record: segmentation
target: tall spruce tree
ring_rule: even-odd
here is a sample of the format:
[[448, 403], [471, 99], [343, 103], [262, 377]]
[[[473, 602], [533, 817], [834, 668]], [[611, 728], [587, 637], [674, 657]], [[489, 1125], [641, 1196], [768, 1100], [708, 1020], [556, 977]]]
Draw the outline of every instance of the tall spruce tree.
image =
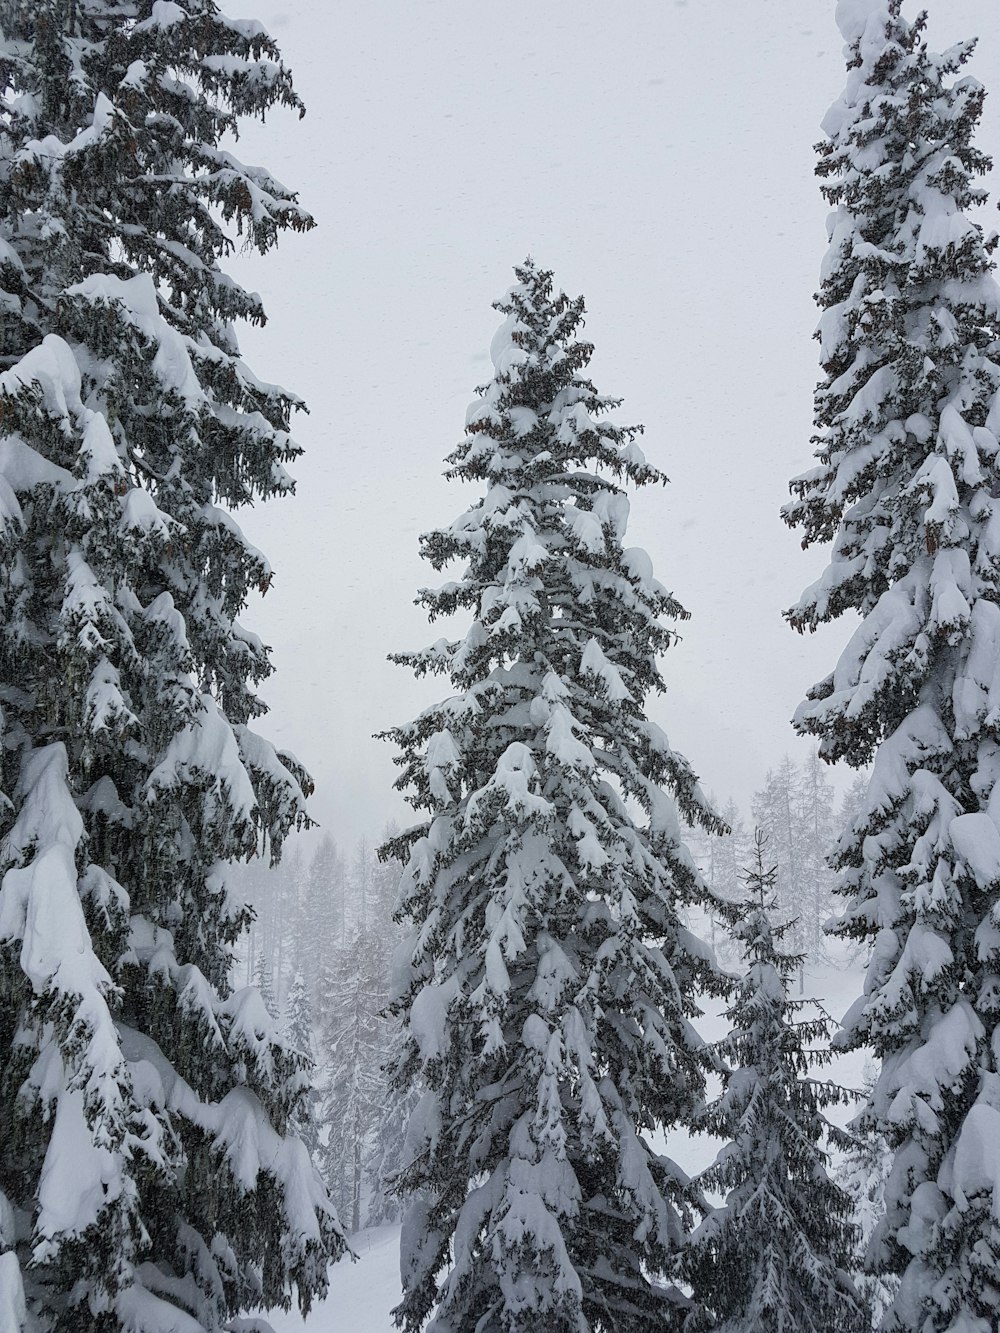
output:
[[251, 730], [264, 707], [254, 688], [271, 670], [265, 645], [237, 621], [251, 591], [267, 589], [272, 571], [232, 518], [235, 507], [289, 491], [291, 395], [258, 379], [240, 358], [233, 322], [263, 322], [262, 306], [220, 267], [237, 231], [251, 248], [267, 251], [284, 228], [312, 225], [292, 193], [221, 145], [244, 117], [298, 104], [287, 68], [261, 26], [225, 17], [211, 0], [12, 0], [0, 7], [0, 609], [0, 1125], [0, 1217], [11, 1219], [1, 1271], [7, 1305], [25, 1305], [34, 1329], [101, 1333], [223, 1329], [244, 1310], [289, 1304], [294, 1284], [303, 1309], [325, 1285], [328, 1259], [343, 1246], [333, 1210], [290, 1120], [301, 1092], [300, 1058], [286, 1048], [255, 990], [231, 991], [233, 949], [248, 913], [226, 890], [226, 862], [279, 850], [287, 832], [304, 821], [304, 771]]
[[720, 829], [689, 766], [645, 713], [646, 697], [664, 688], [656, 658], [675, 638], [663, 622], [686, 614], [654, 578], [646, 553], [622, 546], [630, 505], [621, 485], [662, 482], [636, 445], [637, 431], [604, 418], [619, 403], [600, 395], [584, 374], [593, 349], [577, 337], [585, 305], [553, 291], [551, 275], [529, 260], [515, 269], [517, 283], [496, 306], [505, 319], [492, 344], [493, 377], [469, 411], [466, 437], [451, 456], [448, 476], [483, 486], [481, 497], [451, 525], [422, 537], [422, 552], [437, 571], [456, 558], [466, 565], [456, 580], [419, 595], [432, 617], [470, 611], [473, 623], [462, 638], [397, 658], [417, 672], [445, 675], [454, 695], [389, 734], [401, 748], [401, 787], [427, 819], [386, 849], [406, 860], [401, 913], [412, 925], [409, 980], [399, 1006], [406, 1022], [399, 1081], [423, 1090], [410, 1124], [401, 1187], [412, 1196], [403, 1229], [403, 1299], [395, 1315], [403, 1329], [506, 1331], [669, 1330], [683, 1300], [671, 1280], [685, 1227], [686, 1177], [650, 1145], [653, 1132], [697, 1120], [704, 1089], [701, 1045], [691, 1025], [697, 988], [714, 980], [709, 952], [681, 926], [677, 910], [709, 897], [679, 834], [678, 810], [690, 822]]
[[745, 948], [747, 966], [726, 1012], [731, 1031], [713, 1049], [726, 1073], [723, 1092], [706, 1114], [705, 1128], [726, 1141], [714, 1164], [697, 1179], [700, 1187], [722, 1193], [726, 1202], [703, 1221], [686, 1252], [686, 1267], [700, 1306], [689, 1328], [709, 1328], [721, 1333], [866, 1333], [871, 1327], [870, 1313], [848, 1275], [856, 1249], [851, 1197], [829, 1177], [824, 1143], [830, 1129], [822, 1111], [850, 1095], [813, 1077], [813, 1067], [830, 1059], [826, 1015], [801, 1016], [813, 1002], [789, 999], [789, 984], [802, 959], [778, 949], [788, 925], [771, 923], [776, 901], [777, 868], [764, 863], [765, 835], [756, 831], [754, 863], [746, 877], [747, 903], [732, 932]]
[[818, 170], [832, 211], [820, 296], [823, 378], [816, 397], [818, 467], [794, 482], [786, 519], [803, 529], [804, 543], [833, 542], [831, 565], [788, 616], [800, 631], [854, 610], [863, 617], [833, 673], [814, 688], [795, 716], [797, 730], [820, 737], [823, 758], [874, 765], [862, 811], [842, 836], [837, 853], [846, 903], [842, 932], [873, 945], [864, 994], [846, 1018], [846, 1044], [872, 1047], [882, 1062], [867, 1120], [894, 1153], [872, 1262], [903, 1279], [884, 1327], [923, 1333], [985, 1333], [1000, 1326], [1000, 1078], [997, 1019], [1000, 1008], [1000, 786], [1000, 655], [1000, 293], [991, 271], [990, 246], [967, 212], [985, 197], [971, 182], [991, 164], [972, 144], [984, 96], [978, 82], [958, 75], [972, 52], [971, 42], [934, 55], [923, 40], [925, 18], [903, 19], [899, 1], [856, 0], [837, 9], [848, 57], [848, 88], [827, 116]]

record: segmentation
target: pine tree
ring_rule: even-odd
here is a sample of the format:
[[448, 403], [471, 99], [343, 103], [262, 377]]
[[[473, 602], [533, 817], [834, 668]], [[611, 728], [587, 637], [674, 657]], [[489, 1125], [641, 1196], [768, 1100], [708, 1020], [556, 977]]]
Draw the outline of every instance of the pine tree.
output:
[[[372, 958], [377, 971], [373, 979], [378, 993], [379, 1012], [373, 1065], [378, 1079], [378, 1095], [382, 1110], [376, 1121], [365, 1166], [367, 1193], [366, 1226], [395, 1221], [400, 1217], [400, 1202], [393, 1189], [393, 1182], [402, 1164], [406, 1123], [416, 1104], [416, 1091], [409, 1088], [403, 1095], [393, 1086], [391, 1071], [397, 1061], [403, 1031], [399, 1015], [388, 1012], [392, 992], [393, 960], [401, 941], [401, 930], [392, 918], [399, 895], [402, 866], [395, 859], [378, 860], [377, 855], [371, 869], [371, 897], [370, 926], [373, 938]], [[384, 830], [382, 844], [396, 841], [401, 831], [394, 820]]]
[[[858, 1227], [857, 1258], [853, 1267], [856, 1284], [873, 1310], [875, 1328], [891, 1304], [899, 1285], [896, 1277], [881, 1271], [877, 1255], [868, 1258], [869, 1247], [884, 1215], [884, 1191], [891, 1163], [891, 1155], [883, 1136], [868, 1123], [864, 1114], [851, 1126], [836, 1174], [837, 1182], [852, 1200], [854, 1216]], [[875, 1083], [874, 1067], [869, 1063], [865, 1070], [864, 1099], [870, 1103]]]
[[683, 1299], [669, 1281], [686, 1223], [686, 1177], [649, 1143], [660, 1127], [694, 1123], [704, 1090], [701, 1045], [691, 1026], [697, 988], [714, 978], [708, 951], [679, 923], [679, 909], [707, 903], [707, 892], [680, 838], [679, 817], [719, 830], [689, 766], [644, 712], [647, 695], [664, 689], [656, 658], [675, 638], [660, 618], [681, 619], [684, 610], [654, 579], [646, 553], [622, 546], [630, 505], [621, 485], [662, 482], [636, 445], [636, 432], [604, 418], [618, 403], [599, 394], [584, 373], [593, 349], [578, 338], [584, 303], [553, 292], [551, 275], [529, 260], [515, 270], [517, 282], [496, 308], [506, 317], [492, 345], [494, 376], [469, 412], [466, 437], [451, 456], [448, 476], [483, 486], [482, 497], [455, 522], [422, 538], [423, 554], [438, 571], [455, 558], [467, 564], [459, 579], [419, 595], [433, 618], [467, 610], [474, 620], [465, 637], [397, 658], [417, 672], [447, 676], [453, 696], [388, 734], [401, 748], [399, 785], [427, 819], [386, 849], [405, 860], [401, 915], [410, 922], [412, 953], [407, 987], [398, 1007], [406, 1022], [399, 1085], [424, 1089], [409, 1126], [401, 1188], [411, 1196], [403, 1231], [403, 1300], [395, 1316], [405, 1330], [450, 1328], [555, 1332], [671, 1328]]
[[318, 1153], [318, 1128], [319, 1096], [315, 1083], [316, 1058], [313, 1015], [308, 992], [302, 972], [297, 970], [289, 990], [284, 1035], [290, 1049], [305, 1057], [302, 1072], [302, 1094], [293, 1114], [293, 1122], [298, 1133], [309, 1150], [311, 1157], [316, 1160]]
[[365, 1183], [368, 1194], [364, 1225], [369, 1226], [398, 1222], [402, 1216], [402, 1206], [397, 1187], [400, 1173], [406, 1160], [405, 1145], [406, 1127], [419, 1101], [420, 1088], [414, 1084], [398, 1089], [387, 1075], [402, 1061], [405, 1031], [398, 1016], [382, 1020], [379, 1050], [380, 1092], [383, 1111], [377, 1119], [365, 1166]]
[[341, 1216], [352, 1233], [360, 1230], [364, 1189], [379, 1122], [385, 1111], [385, 1082], [381, 1067], [383, 1049], [380, 1016], [388, 997], [383, 985], [372, 933], [358, 923], [332, 960], [323, 997], [324, 1086], [320, 1098], [319, 1121], [327, 1130], [321, 1154], [324, 1176]]
[[346, 877], [343, 859], [334, 840], [328, 835], [324, 835], [312, 857], [300, 897], [294, 937], [293, 952], [297, 967], [302, 970], [314, 1008], [318, 1013], [326, 975], [336, 952], [346, 941]]
[[272, 927], [270, 953], [274, 983], [274, 998], [277, 1009], [283, 1009], [287, 1002], [289, 991], [299, 966], [295, 957], [299, 899], [305, 872], [301, 847], [295, 838], [290, 850], [286, 850], [276, 873], [271, 908]]
[[0, 1190], [17, 1221], [16, 1242], [3, 1256], [3, 1277], [40, 1331], [199, 1329], [215, 1333], [246, 1309], [310, 1302], [342, 1242], [331, 1206], [290, 1123], [299, 1095], [300, 1061], [283, 1044], [255, 990], [231, 991], [232, 953], [249, 915], [226, 888], [226, 863], [279, 849], [290, 830], [305, 823], [305, 772], [251, 730], [265, 707], [255, 688], [271, 671], [266, 646], [237, 620], [252, 591], [269, 587], [271, 568], [234, 522], [234, 508], [289, 491], [291, 395], [256, 378], [239, 356], [234, 321], [263, 322], [262, 306], [220, 267], [238, 232], [248, 246], [265, 252], [283, 229], [312, 226], [291, 192], [223, 147], [244, 117], [299, 104], [278, 52], [259, 25], [225, 17], [211, 0], [17, 1], [3, 5], [0, 41], [0, 302], [0, 786]]
[[801, 957], [781, 952], [777, 946], [788, 927], [771, 923], [778, 868], [765, 866], [763, 833], [756, 831], [755, 862], [746, 879], [748, 902], [733, 932], [745, 948], [747, 966], [725, 1014], [732, 1028], [713, 1049], [726, 1071], [722, 1096], [707, 1110], [705, 1129], [728, 1141], [698, 1183], [725, 1196], [725, 1205], [710, 1214], [693, 1237], [685, 1261], [695, 1294], [712, 1317], [688, 1325], [728, 1333], [857, 1333], [871, 1329], [870, 1314], [847, 1274], [855, 1251], [851, 1198], [829, 1177], [823, 1143], [829, 1129], [822, 1109], [846, 1098], [840, 1087], [814, 1079], [810, 1068], [829, 1059], [826, 1015], [800, 1016], [811, 1002], [789, 999], [789, 981], [801, 964]]
[[254, 972], [253, 984], [257, 989], [268, 1013], [274, 1018], [277, 1011], [275, 1000], [272, 977], [272, 964], [263, 946], [258, 951]]
[[833, 852], [836, 833], [834, 821], [835, 803], [834, 787], [817, 749], [813, 748], [799, 767], [798, 808], [802, 829], [802, 867], [803, 893], [802, 910], [804, 922], [803, 943], [808, 961], [830, 962], [829, 937], [826, 929], [837, 908], [834, 892], [835, 878], [829, 864], [829, 858]]
[[[334, 947], [321, 974], [323, 1070], [319, 1120], [325, 1131], [321, 1154], [325, 1177], [340, 1212], [354, 1232], [372, 1220], [367, 1215], [381, 1187], [381, 1162], [400, 1151], [399, 1101], [390, 1090], [387, 1066], [395, 1045], [398, 1021], [386, 1013], [390, 995], [391, 954], [398, 930], [391, 920], [398, 889], [399, 866], [377, 862], [368, 839], [361, 837], [355, 847], [349, 880], [344, 943]], [[372, 1212], [382, 1218], [393, 1211], [378, 1202]], [[395, 1136], [391, 1148], [386, 1141], [387, 1133]]]
[[797, 730], [820, 737], [822, 757], [873, 766], [863, 812], [840, 840], [837, 856], [847, 906], [841, 932], [873, 946], [864, 995], [847, 1015], [845, 1044], [873, 1049], [881, 1064], [866, 1121], [893, 1150], [884, 1221], [876, 1237], [874, 1263], [903, 1278], [885, 1326], [895, 1333], [986, 1333], [1000, 1324], [1000, 1227], [995, 1185], [1000, 1176], [1000, 1071], [997, 1059], [1000, 845], [996, 804], [1000, 520], [1000, 296], [983, 233], [967, 213], [985, 197], [972, 183], [991, 163], [972, 144], [984, 97], [980, 84], [959, 75], [973, 50], [970, 42], [933, 55], [923, 39], [925, 17], [905, 21], [898, 0], [858, 2], [837, 10], [849, 53], [847, 90], [827, 116], [818, 170], [833, 211], [820, 295], [822, 379], [816, 397], [818, 467], [793, 483], [786, 519], [803, 529], [804, 543], [833, 542], [831, 565], [788, 616], [800, 631], [854, 610], [863, 617], [832, 675], [813, 688], [795, 716]]
[[[767, 772], [764, 785], [753, 797], [753, 820], [766, 838], [780, 874], [778, 908], [781, 915], [788, 923], [789, 942], [795, 951], [805, 957], [811, 932], [808, 917], [811, 895], [807, 874], [809, 855], [807, 848], [807, 827], [801, 807], [800, 774], [787, 754], [776, 768]], [[800, 989], [804, 979], [800, 974]]]
[[[752, 838], [741, 812], [734, 799], [730, 798], [722, 808], [721, 813], [725, 826], [724, 833], [708, 835], [712, 846], [710, 874], [706, 878], [713, 897], [722, 899], [728, 905], [742, 900], [742, 868], [746, 861]], [[712, 912], [710, 943], [720, 959], [728, 965], [739, 957], [739, 947], [730, 930], [731, 912], [728, 907], [724, 911]]]
[[[746, 826], [736, 803], [731, 797], [720, 810], [727, 830], [722, 833], [706, 833], [696, 828], [685, 835], [713, 898], [719, 898], [729, 903], [735, 903], [741, 898], [743, 889], [742, 870], [749, 842]], [[738, 958], [738, 945], [731, 935], [727, 919], [728, 914], [711, 911], [708, 922], [708, 940], [717, 958], [727, 965]], [[716, 804], [710, 792], [709, 799], [714, 808]]]
[[849, 836], [853, 836], [855, 823], [859, 820], [866, 821], [867, 794], [869, 775], [866, 770], [854, 775], [847, 790], [843, 795], [836, 817], [836, 826], [847, 831]]

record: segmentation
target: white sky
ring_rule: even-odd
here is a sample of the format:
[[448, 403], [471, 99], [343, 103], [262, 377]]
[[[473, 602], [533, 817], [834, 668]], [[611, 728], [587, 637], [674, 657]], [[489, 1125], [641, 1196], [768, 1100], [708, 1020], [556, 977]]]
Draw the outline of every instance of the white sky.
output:
[[[312, 813], [340, 839], [378, 831], [387, 816], [407, 817], [393, 791], [392, 748], [370, 737], [448, 692], [446, 682], [417, 682], [385, 656], [440, 637], [411, 599], [436, 574], [418, 558], [418, 533], [451, 521], [472, 498], [441, 478], [444, 457], [461, 437], [466, 406], [489, 373], [487, 350], [498, 319], [490, 304], [512, 280], [511, 266], [530, 252], [571, 295], [585, 293], [596, 387], [625, 399], [619, 420], [645, 423], [644, 451], [673, 484], [634, 496], [628, 542], [649, 550], [657, 576], [693, 614], [664, 664], [669, 693], [650, 710], [721, 801], [732, 794], [745, 808], [769, 765], [805, 751], [787, 722], [807, 687], [829, 671], [849, 631], [844, 622], [803, 640], [780, 617], [824, 566], [827, 550], [805, 553], [777, 516], [791, 476], [810, 465], [812, 393], [818, 373], [813, 296], [826, 239], [812, 151], [822, 116], [845, 82], [833, 0], [512, 0], [493, 6], [450, 0], [226, 0], [227, 12], [262, 20], [281, 45], [309, 111], [303, 122], [283, 113], [247, 130], [236, 151], [294, 187], [319, 224], [308, 236], [287, 236], [277, 253], [233, 265], [241, 281], [263, 293], [269, 326], [243, 333], [244, 354], [257, 373], [299, 392], [312, 411], [297, 421], [299, 495], [240, 517], [277, 569], [273, 591], [243, 618], [273, 646], [276, 673], [263, 690], [272, 710], [261, 729], [302, 758], [318, 782]], [[978, 146], [1000, 157], [1000, 10], [994, 0], [931, 0], [930, 42], [938, 49], [974, 33], [982, 39], [969, 71], [992, 90]], [[989, 230], [1000, 224], [992, 203], [981, 219]]]

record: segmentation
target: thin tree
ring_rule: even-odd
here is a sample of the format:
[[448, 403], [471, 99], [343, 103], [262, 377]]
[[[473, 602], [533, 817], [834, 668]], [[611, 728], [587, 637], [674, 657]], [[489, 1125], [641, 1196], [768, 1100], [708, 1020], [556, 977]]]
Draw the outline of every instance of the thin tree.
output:
[[[884, 1193], [892, 1158], [884, 1139], [863, 1112], [846, 1133], [843, 1151], [836, 1173], [837, 1182], [851, 1198], [858, 1230], [856, 1259], [852, 1269], [858, 1286], [871, 1306], [876, 1328], [893, 1302], [899, 1283], [895, 1275], [882, 1271], [876, 1254], [870, 1261], [868, 1251], [884, 1217]], [[870, 1102], [876, 1079], [874, 1067], [869, 1063], [865, 1071], [863, 1094], [866, 1103]]]
[[900, 1333], [986, 1332], [1000, 1326], [1000, 1231], [995, 1200], [1000, 1114], [996, 981], [1000, 968], [1000, 831], [996, 807], [1000, 543], [1000, 291], [992, 275], [991, 248], [969, 212], [985, 198], [972, 182], [991, 164], [972, 144], [985, 93], [963, 70], [974, 46], [967, 41], [938, 56], [924, 42], [925, 16], [904, 20], [899, 0], [839, 6], [837, 12], [849, 53], [847, 90], [828, 114], [818, 168], [832, 213], [820, 295], [823, 377], [816, 395], [817, 467], [793, 483], [787, 521], [802, 528], [804, 544], [833, 542], [831, 565], [788, 616], [799, 631], [854, 611], [862, 618], [833, 673], [814, 687], [794, 718], [798, 731], [819, 737], [822, 757], [873, 768], [862, 809], [841, 838], [837, 856], [846, 908], [841, 933], [872, 946], [865, 991], [846, 1018], [845, 1045], [872, 1048], [881, 1062], [865, 1123], [888, 1143], [894, 1158], [885, 1190], [886, 1215], [869, 1252], [875, 1268], [902, 1278], [884, 1327]]
[[754, 823], [765, 833], [779, 869], [779, 910], [789, 923], [791, 943], [802, 959], [799, 980], [800, 995], [804, 990], [804, 966], [810, 932], [809, 913], [811, 894], [807, 871], [809, 857], [807, 850], [808, 830], [801, 808], [801, 773], [786, 754], [777, 768], [768, 770], [763, 787], [754, 794], [752, 807]]
[[835, 814], [835, 789], [817, 749], [813, 748], [799, 767], [799, 816], [803, 823], [802, 874], [805, 889], [801, 909], [805, 917], [804, 946], [808, 961], [818, 963], [831, 962], [830, 937], [826, 929], [836, 912], [837, 902], [833, 892], [835, 877], [829, 865], [836, 837]]
[[496, 306], [505, 319], [492, 344], [494, 376], [468, 414], [466, 437], [450, 457], [450, 477], [482, 486], [481, 497], [453, 523], [422, 538], [422, 552], [437, 571], [455, 559], [465, 566], [458, 579], [419, 595], [432, 617], [467, 611], [473, 622], [462, 638], [397, 658], [417, 672], [446, 676], [451, 697], [389, 734], [400, 746], [401, 786], [426, 820], [386, 849], [406, 861], [401, 912], [411, 931], [411, 971], [398, 1007], [406, 1025], [398, 1082], [424, 1090], [410, 1124], [400, 1186], [411, 1195], [403, 1232], [401, 1327], [562, 1332], [669, 1329], [684, 1301], [671, 1281], [686, 1223], [686, 1177], [651, 1145], [661, 1127], [694, 1123], [705, 1088], [701, 1044], [691, 1025], [699, 985], [714, 981], [709, 952], [680, 924], [680, 908], [707, 904], [708, 892], [680, 838], [678, 817], [719, 830], [689, 766], [645, 713], [646, 697], [663, 689], [657, 658], [676, 637], [663, 622], [686, 614], [654, 578], [646, 553], [623, 546], [629, 503], [623, 487], [663, 481], [638, 448], [637, 431], [605, 419], [618, 402], [600, 395], [584, 374], [593, 349], [578, 338], [584, 302], [553, 291], [551, 275], [529, 260], [515, 269], [517, 283]]
[[[405, 1128], [418, 1096], [416, 1088], [409, 1088], [401, 1095], [393, 1083], [392, 1072], [397, 1060], [402, 1033], [401, 1016], [388, 1011], [392, 988], [393, 958], [402, 941], [402, 932], [393, 917], [399, 894], [402, 865], [394, 859], [379, 860], [376, 855], [371, 872], [371, 928], [375, 947], [372, 952], [377, 967], [378, 1013], [376, 1057], [380, 1108], [365, 1166], [367, 1193], [366, 1226], [395, 1221], [400, 1218], [400, 1201], [392, 1187], [403, 1160]], [[401, 830], [394, 820], [383, 830], [383, 843], [395, 841]]]
[[686, 1252], [686, 1269], [706, 1318], [691, 1319], [688, 1329], [707, 1328], [723, 1333], [864, 1333], [871, 1329], [870, 1312], [848, 1276], [856, 1246], [851, 1197], [828, 1175], [825, 1143], [831, 1129], [822, 1111], [850, 1096], [837, 1086], [814, 1078], [814, 1067], [829, 1062], [829, 1022], [823, 1011], [801, 1016], [814, 1002], [789, 999], [790, 978], [801, 968], [801, 958], [777, 947], [790, 925], [773, 923], [778, 870], [764, 861], [765, 835], [757, 829], [753, 865], [746, 875], [746, 900], [741, 918], [731, 928], [745, 950], [746, 966], [726, 1012], [731, 1030], [712, 1049], [725, 1073], [723, 1093], [706, 1113], [705, 1129], [726, 1141], [714, 1164], [697, 1179], [700, 1187], [723, 1194], [726, 1203], [706, 1217]]
[[323, 1085], [320, 1096], [319, 1121], [326, 1131], [321, 1157], [324, 1176], [341, 1215], [353, 1234], [361, 1228], [363, 1193], [380, 1120], [386, 1112], [385, 1085], [381, 1064], [384, 1053], [380, 1018], [387, 999], [378, 941], [371, 931], [358, 922], [351, 930], [346, 946], [336, 949], [325, 977], [320, 1037], [324, 1056]]
[[[713, 899], [718, 898], [733, 904], [741, 898], [743, 889], [742, 870], [749, 840], [747, 830], [736, 801], [731, 798], [721, 808], [721, 815], [726, 827], [726, 832], [706, 832], [698, 826], [691, 828], [685, 825], [683, 831], [685, 841], [694, 856]], [[727, 966], [739, 957], [739, 948], [730, 933], [726, 916], [712, 909], [707, 918], [708, 943], [719, 961]], [[709, 802], [713, 808], [720, 808], [714, 796], [710, 791]]]
[[236, 236], [262, 253], [287, 229], [313, 225], [292, 192], [230, 151], [241, 118], [299, 104], [280, 54], [259, 25], [224, 16], [211, 0], [4, 3], [0, 55], [0, 695], [4, 715], [0, 847], [0, 1214], [18, 1218], [0, 1280], [40, 1332], [234, 1328], [243, 1311], [312, 1300], [342, 1242], [332, 1207], [290, 1122], [300, 1095], [300, 1059], [286, 1048], [255, 990], [231, 990], [234, 947], [250, 916], [226, 888], [227, 864], [263, 853], [276, 860], [287, 833], [305, 823], [306, 774], [252, 730], [265, 707], [255, 688], [271, 671], [267, 648], [238, 621], [251, 593], [268, 589], [272, 569], [233, 519], [237, 507], [290, 491], [292, 395], [257, 378], [238, 354], [236, 321], [264, 322], [262, 306], [220, 267]]
[[324, 980], [335, 954], [347, 943], [347, 889], [344, 859], [331, 836], [324, 835], [314, 853], [300, 894], [293, 938], [293, 949], [297, 967], [301, 968], [314, 1008], [317, 1013], [322, 1001], [322, 989], [329, 979]]
[[253, 983], [259, 992], [266, 1009], [272, 1017], [276, 1016], [278, 1009], [274, 993], [273, 980], [273, 968], [271, 959], [262, 944], [258, 951], [254, 971]]
[[297, 1104], [293, 1116], [295, 1128], [307, 1146], [314, 1161], [318, 1159], [318, 1124], [319, 1096], [315, 1080], [316, 1060], [315, 1026], [309, 994], [302, 972], [295, 972], [289, 991], [284, 1029], [285, 1039], [290, 1049], [304, 1057], [301, 1072], [302, 1095]]

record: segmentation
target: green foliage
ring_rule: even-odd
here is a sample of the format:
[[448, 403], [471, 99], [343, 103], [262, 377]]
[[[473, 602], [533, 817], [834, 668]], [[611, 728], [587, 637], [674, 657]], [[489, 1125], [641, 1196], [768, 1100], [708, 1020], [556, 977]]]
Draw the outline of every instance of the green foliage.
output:
[[298, 451], [287, 433], [295, 396], [259, 380], [239, 356], [234, 321], [264, 322], [259, 301], [221, 268], [237, 237], [264, 252], [283, 230], [313, 225], [293, 195], [261, 168], [243, 165], [220, 143], [244, 117], [299, 105], [280, 55], [259, 25], [225, 17], [211, 0], [62, 3], [5, 4], [0, 42], [0, 303], [0, 707], [2, 718], [0, 981], [0, 1184], [18, 1218], [15, 1252], [26, 1278], [28, 1308], [41, 1329], [148, 1330], [177, 1323], [216, 1333], [242, 1310], [311, 1301], [342, 1241], [334, 1213], [289, 1122], [301, 1094], [301, 1059], [285, 1047], [257, 993], [229, 988], [235, 944], [250, 916], [226, 888], [227, 862], [279, 852], [288, 832], [307, 823], [305, 770], [251, 730], [266, 707], [255, 689], [271, 670], [266, 646], [237, 620], [252, 593], [270, 585], [269, 563], [241, 534], [232, 510], [292, 489], [285, 465]]

